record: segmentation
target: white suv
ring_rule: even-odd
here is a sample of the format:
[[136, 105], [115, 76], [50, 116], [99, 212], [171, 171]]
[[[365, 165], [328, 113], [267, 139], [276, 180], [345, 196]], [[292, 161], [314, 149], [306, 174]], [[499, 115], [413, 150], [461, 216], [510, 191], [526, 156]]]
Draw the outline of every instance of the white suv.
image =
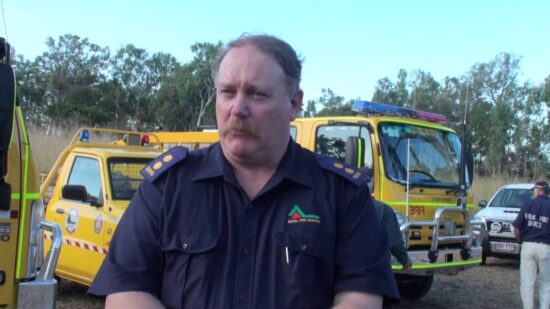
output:
[[486, 225], [485, 234], [482, 238], [483, 250], [482, 262], [485, 263], [487, 257], [491, 256], [509, 258], [519, 256], [521, 245], [516, 241], [512, 224], [517, 216], [522, 205], [533, 197], [533, 193], [532, 189], [535, 184], [509, 184], [504, 186], [497, 191], [487, 204], [487, 200], [480, 200], [478, 206], [484, 208], [474, 216], [484, 221]]

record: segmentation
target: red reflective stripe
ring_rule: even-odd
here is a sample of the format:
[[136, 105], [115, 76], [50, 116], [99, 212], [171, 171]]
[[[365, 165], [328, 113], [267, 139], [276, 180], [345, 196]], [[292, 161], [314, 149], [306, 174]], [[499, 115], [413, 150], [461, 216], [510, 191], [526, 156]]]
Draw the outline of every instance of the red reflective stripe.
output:
[[[64, 243], [71, 246], [76, 247], [90, 251], [101, 253], [106, 255], [108, 252], [108, 250], [97, 246], [92, 244], [86, 243], [64, 238], [62, 243]], [[51, 233], [44, 233], [44, 239], [48, 240], [52, 240], [52, 236]]]

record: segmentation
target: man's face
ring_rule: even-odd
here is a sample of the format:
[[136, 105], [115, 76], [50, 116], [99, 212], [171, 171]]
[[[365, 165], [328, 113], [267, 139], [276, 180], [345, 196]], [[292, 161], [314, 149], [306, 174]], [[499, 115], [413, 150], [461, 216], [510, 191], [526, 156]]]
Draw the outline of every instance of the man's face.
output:
[[289, 139], [289, 122], [295, 119], [301, 109], [302, 97], [301, 89], [289, 95], [284, 71], [275, 60], [251, 45], [231, 49], [226, 55], [219, 66], [216, 84], [216, 110], [217, 124], [220, 131], [220, 141], [224, 154], [230, 162], [236, 162], [246, 165], [276, 164], [286, 149]]

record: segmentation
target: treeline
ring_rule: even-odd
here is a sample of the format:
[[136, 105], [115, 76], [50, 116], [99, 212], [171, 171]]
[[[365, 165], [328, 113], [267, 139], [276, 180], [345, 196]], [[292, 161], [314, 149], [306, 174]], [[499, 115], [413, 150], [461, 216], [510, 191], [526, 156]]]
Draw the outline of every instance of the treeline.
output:
[[[222, 43], [197, 43], [191, 46], [192, 60], [182, 64], [169, 53], [150, 53], [129, 43], [112, 54], [108, 48], [99, 46], [77, 36], [66, 34], [56, 39], [50, 38], [46, 41], [47, 50], [32, 61], [19, 54], [14, 65], [18, 82], [19, 100], [26, 113], [27, 121], [47, 134], [75, 126], [91, 126], [138, 130], [153, 130], [161, 126], [166, 131], [195, 130], [202, 125], [215, 124], [214, 102], [215, 94], [210, 68], [215, 55]], [[395, 81], [385, 77], [378, 81], [372, 100], [447, 115], [450, 126], [461, 132], [464, 113], [467, 105], [467, 137], [475, 154], [477, 172], [483, 175], [502, 175], [538, 178], [550, 174], [550, 75], [540, 84], [519, 81], [521, 58], [503, 52], [489, 62], [476, 64], [461, 77], [447, 77], [441, 82], [435, 80], [430, 73], [419, 70], [411, 73], [400, 69]], [[352, 114], [351, 105], [356, 99], [347, 99], [328, 89], [322, 89], [322, 97], [304, 103], [303, 116], [344, 115]]]
[[161, 125], [166, 130], [195, 130], [198, 125], [215, 123], [213, 103], [215, 94], [210, 72], [211, 62], [222, 44], [197, 43], [192, 46], [193, 59], [187, 63], [180, 63], [172, 55], [165, 53], [150, 54], [145, 50], [129, 44], [121, 48], [112, 55], [108, 48], [99, 46], [74, 35], [63, 35], [57, 41], [50, 37], [46, 43], [48, 50], [33, 60], [28, 60], [18, 54], [14, 65], [18, 82], [18, 96], [30, 123], [44, 128], [46, 133], [72, 126], [79, 125], [128, 129], [151, 130]]

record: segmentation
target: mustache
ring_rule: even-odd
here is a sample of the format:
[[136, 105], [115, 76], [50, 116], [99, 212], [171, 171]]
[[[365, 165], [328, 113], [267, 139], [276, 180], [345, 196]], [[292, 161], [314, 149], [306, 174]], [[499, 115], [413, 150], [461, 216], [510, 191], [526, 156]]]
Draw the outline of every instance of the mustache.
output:
[[259, 138], [257, 131], [251, 123], [238, 118], [233, 118], [235, 119], [230, 119], [225, 125], [221, 131], [221, 135], [225, 135], [231, 132], [236, 132], [240, 134], [247, 135], [252, 137]]

